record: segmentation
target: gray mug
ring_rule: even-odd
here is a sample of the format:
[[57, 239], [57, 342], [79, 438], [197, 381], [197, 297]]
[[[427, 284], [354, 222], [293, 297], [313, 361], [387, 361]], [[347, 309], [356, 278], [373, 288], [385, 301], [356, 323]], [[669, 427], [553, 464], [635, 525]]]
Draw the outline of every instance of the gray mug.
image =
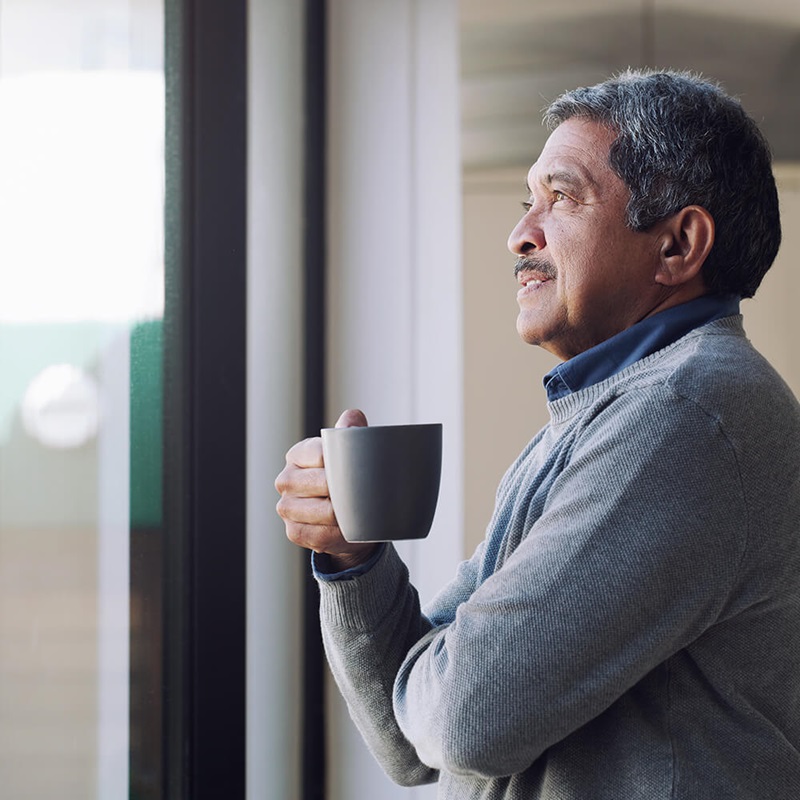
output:
[[440, 484], [442, 449], [442, 424], [425, 424], [338, 428], [326, 428], [321, 431], [323, 454], [329, 492], [338, 524], [345, 539], [351, 542], [366, 542], [425, 538], [429, 533], [437, 503]]

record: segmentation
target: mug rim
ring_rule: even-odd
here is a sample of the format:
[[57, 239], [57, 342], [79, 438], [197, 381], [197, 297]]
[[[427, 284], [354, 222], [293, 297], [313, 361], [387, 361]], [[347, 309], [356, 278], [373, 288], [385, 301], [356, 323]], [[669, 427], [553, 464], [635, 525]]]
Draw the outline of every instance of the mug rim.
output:
[[326, 427], [320, 428], [321, 432], [334, 431], [352, 431], [396, 429], [421, 428], [430, 428], [443, 427], [443, 423], [440, 422], [436, 423], [409, 423], [391, 424], [375, 425], [359, 426], [337, 427]]

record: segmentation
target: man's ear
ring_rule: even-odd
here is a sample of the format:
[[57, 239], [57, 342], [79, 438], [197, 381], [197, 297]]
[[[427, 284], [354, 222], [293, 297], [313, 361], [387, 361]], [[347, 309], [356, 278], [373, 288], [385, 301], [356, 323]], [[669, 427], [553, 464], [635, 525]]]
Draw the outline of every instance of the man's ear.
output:
[[700, 272], [714, 242], [715, 228], [713, 217], [704, 207], [690, 204], [662, 222], [659, 253], [660, 257], [655, 277], [656, 283], [666, 286], [678, 287], [696, 280], [702, 280]]

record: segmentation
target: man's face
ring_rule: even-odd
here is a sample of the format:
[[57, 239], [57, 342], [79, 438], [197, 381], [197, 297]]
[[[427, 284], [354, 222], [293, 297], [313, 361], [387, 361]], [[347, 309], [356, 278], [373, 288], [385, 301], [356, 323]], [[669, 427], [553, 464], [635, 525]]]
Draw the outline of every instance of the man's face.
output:
[[608, 165], [609, 148], [616, 134], [597, 122], [575, 118], [560, 124], [548, 139], [540, 157], [528, 173], [529, 198], [523, 215], [509, 237], [508, 248], [519, 257], [517, 264], [519, 314], [516, 329], [523, 340], [536, 345], [566, 360], [601, 342], [656, 311], [664, 296], [664, 288], [654, 281], [660, 254], [656, 231], [634, 232], [625, 225], [625, 211], [630, 191]]

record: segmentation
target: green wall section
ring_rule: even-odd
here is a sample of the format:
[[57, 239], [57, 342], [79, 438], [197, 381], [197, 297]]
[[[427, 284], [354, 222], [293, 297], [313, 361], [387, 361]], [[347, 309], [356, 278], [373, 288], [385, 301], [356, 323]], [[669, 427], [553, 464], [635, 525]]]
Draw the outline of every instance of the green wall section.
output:
[[160, 527], [162, 522], [163, 494], [163, 356], [162, 321], [144, 322], [135, 326], [131, 332], [130, 349], [130, 521], [132, 529], [153, 528]]

